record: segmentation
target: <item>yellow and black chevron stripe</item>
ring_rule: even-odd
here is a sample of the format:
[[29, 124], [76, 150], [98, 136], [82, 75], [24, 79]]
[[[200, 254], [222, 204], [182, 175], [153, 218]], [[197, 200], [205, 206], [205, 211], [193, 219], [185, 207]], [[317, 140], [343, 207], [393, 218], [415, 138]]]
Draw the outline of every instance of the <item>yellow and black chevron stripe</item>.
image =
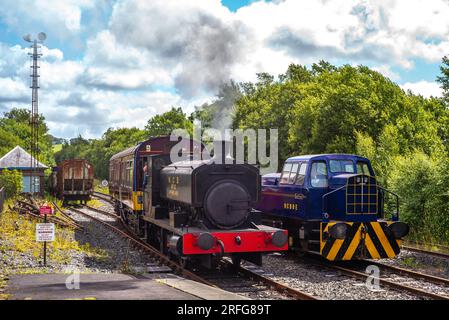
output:
[[400, 250], [400, 240], [395, 239], [388, 226], [392, 222], [368, 222], [364, 223], [358, 222], [344, 222], [349, 226], [346, 239], [337, 239], [333, 238], [328, 235], [328, 229], [333, 225], [340, 222], [331, 222], [327, 223], [321, 223], [320, 248], [320, 254], [330, 261], [339, 260], [350, 260], [358, 258], [380, 259], [383, 258], [392, 258], [399, 254]]

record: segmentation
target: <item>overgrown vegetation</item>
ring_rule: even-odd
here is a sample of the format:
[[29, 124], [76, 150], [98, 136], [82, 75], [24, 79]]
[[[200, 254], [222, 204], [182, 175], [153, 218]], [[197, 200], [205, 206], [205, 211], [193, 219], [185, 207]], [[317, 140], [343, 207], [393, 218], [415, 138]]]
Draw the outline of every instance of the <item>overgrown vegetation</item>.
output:
[[5, 195], [7, 199], [9, 199], [15, 196], [22, 191], [22, 186], [23, 182], [22, 179], [22, 175], [19, 171], [15, 170], [8, 170], [6, 169], [1, 171], [0, 176], [0, 187], [4, 187], [5, 189]]
[[[13, 211], [5, 210], [0, 216], [0, 274], [7, 274], [12, 271], [14, 273], [28, 273], [30, 270], [28, 265], [17, 265], [17, 261], [23, 261], [19, 258], [24, 255], [30, 257], [36, 262], [42, 261], [42, 245], [36, 242], [35, 236], [36, 224], [36, 220], [32, 219]], [[71, 228], [65, 228], [56, 226], [55, 241], [47, 243], [47, 257], [49, 265], [56, 264], [63, 265], [70, 264], [74, 253], [79, 252], [83, 252], [89, 257], [99, 260], [103, 260], [108, 258], [106, 253], [100, 249], [91, 247], [89, 243], [81, 244], [75, 240], [75, 230]], [[12, 205], [12, 200], [10, 200], [8, 205]], [[11, 254], [14, 256], [11, 261]]]
[[[24, 216], [12, 211], [7, 210], [0, 215], [0, 252], [10, 251], [18, 255], [23, 254], [29, 254], [38, 261], [42, 255], [42, 245], [36, 245], [35, 233], [36, 231], [36, 220], [26, 219]], [[74, 230], [67, 228], [56, 228], [55, 241], [47, 243], [49, 261], [61, 263], [69, 263], [71, 258], [71, 254], [70, 250], [82, 251], [83, 248], [74, 240]]]

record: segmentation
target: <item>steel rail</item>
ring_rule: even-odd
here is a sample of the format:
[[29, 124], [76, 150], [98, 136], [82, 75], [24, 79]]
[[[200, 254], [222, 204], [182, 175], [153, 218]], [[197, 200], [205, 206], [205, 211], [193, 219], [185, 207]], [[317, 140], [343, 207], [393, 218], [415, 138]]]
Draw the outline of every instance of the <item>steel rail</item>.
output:
[[113, 201], [111, 196], [110, 195], [95, 191], [94, 191], [92, 195], [94, 197], [98, 198], [107, 202], [111, 204], [113, 204]]
[[332, 268], [341, 272], [349, 276], [364, 279], [371, 277], [376, 280], [380, 280], [378, 282], [389, 287], [395, 289], [402, 291], [406, 291], [415, 295], [423, 297], [427, 297], [436, 300], [449, 300], [449, 297], [433, 293], [416, 288], [408, 286], [377, 277], [373, 277], [370, 275], [351, 269], [335, 265], [328, 263], [322, 263], [326, 266]]
[[250, 270], [240, 265], [238, 272], [242, 273], [246, 276], [260, 281], [269, 287], [282, 294], [285, 294], [299, 300], [322, 300], [317, 297], [311, 295], [296, 289], [290, 287], [273, 279]]
[[101, 214], [114, 218], [121, 218], [115, 213], [111, 213], [104, 210], [98, 209], [88, 205], [84, 205], [84, 207], [88, 208], [89, 210], [94, 211]]
[[427, 250], [414, 247], [406, 246], [402, 246], [402, 250], [403, 249], [413, 252], [421, 253], [430, 255], [444, 258], [449, 259], [449, 254], [440, 252], [432, 251]]
[[[416, 288], [408, 286], [377, 277], [373, 278], [380, 281], [378, 282], [394, 289], [402, 291], [406, 291], [415, 295], [426, 297], [436, 300], [449, 300], [449, 297], [442, 295], [436, 294]], [[376, 265], [382, 268], [388, 269], [395, 272], [406, 274], [413, 277], [416, 275], [415, 280], [417, 280], [416, 277], [427, 280], [429, 282], [438, 283], [439, 284], [448, 285], [448, 280], [446, 279], [420, 273], [409, 270], [391, 266], [385, 265], [381, 263], [369, 260], [359, 260], [364, 263]], [[324, 261], [322, 256], [317, 253], [308, 252], [309, 256], [310, 257], [319, 264], [329, 268], [337, 270], [349, 276], [367, 280], [368, 277], [373, 277], [371, 275], [348, 268], [337, 265], [328, 261]]]
[[419, 272], [408, 269], [398, 267], [385, 264], [376, 261], [366, 260], [360, 260], [368, 264], [375, 265], [393, 272], [396, 272], [403, 275], [409, 276], [413, 278], [419, 278], [435, 284], [442, 284], [448, 286], [449, 286], [449, 279], [439, 277]]
[[132, 235], [106, 222], [80, 210], [73, 207], [69, 209], [99, 223], [103, 225], [115, 233], [127, 239], [137, 247], [141, 248], [153, 257], [157, 259], [162, 263], [166, 265], [172, 269], [176, 273], [182, 274], [182, 275], [195, 281], [197, 281], [213, 287], [217, 287], [215, 285], [200, 277], [194, 273], [183, 268], [182, 266], [171, 260], [153, 247]]

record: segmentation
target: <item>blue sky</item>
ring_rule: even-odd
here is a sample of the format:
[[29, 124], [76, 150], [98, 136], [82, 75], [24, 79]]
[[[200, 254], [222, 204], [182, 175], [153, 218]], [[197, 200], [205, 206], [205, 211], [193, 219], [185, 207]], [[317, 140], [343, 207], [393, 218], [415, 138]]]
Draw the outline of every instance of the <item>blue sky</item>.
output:
[[222, 4], [228, 8], [232, 11], [236, 11], [236, 10], [249, 4], [255, 1], [251, 0], [222, 0]]
[[276, 75], [284, 72], [290, 63], [309, 65], [323, 59], [335, 64], [366, 65], [384, 74], [403, 88], [427, 97], [441, 95], [441, 90], [435, 80], [439, 73], [441, 58], [449, 52], [449, 2], [445, 0], [393, 0], [388, 2], [371, 0], [344, 1], [340, 0], [319, 1], [299, 0], [268, 1], [254, 0], [151, 0], [63, 0], [4, 0], [0, 16], [0, 112], [19, 106], [28, 106], [30, 98], [27, 47], [21, 35], [43, 31], [49, 35], [43, 49], [41, 96], [41, 110], [47, 118], [52, 135], [69, 138], [81, 134], [88, 137], [99, 137], [108, 127], [143, 126], [150, 117], [168, 110], [172, 106], [180, 106], [189, 114], [197, 106], [213, 98], [220, 83], [233, 79], [237, 81], [254, 81], [257, 72], [268, 72]]

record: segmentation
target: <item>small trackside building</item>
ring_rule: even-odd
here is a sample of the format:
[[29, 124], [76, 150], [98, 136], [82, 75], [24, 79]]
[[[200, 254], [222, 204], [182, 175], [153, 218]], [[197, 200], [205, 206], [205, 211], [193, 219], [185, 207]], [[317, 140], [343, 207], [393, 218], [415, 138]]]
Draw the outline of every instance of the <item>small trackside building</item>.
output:
[[[33, 190], [38, 194], [43, 195], [44, 191], [45, 177], [45, 170], [49, 168], [38, 161], [36, 162], [32, 156], [20, 146], [17, 146], [3, 156], [0, 160], [0, 175], [3, 170], [15, 170], [19, 171], [22, 175], [23, 183], [23, 187], [22, 192], [29, 193], [31, 192], [31, 177], [34, 176], [34, 186]], [[32, 163], [35, 163], [37, 167], [36, 167], [33, 172]]]

